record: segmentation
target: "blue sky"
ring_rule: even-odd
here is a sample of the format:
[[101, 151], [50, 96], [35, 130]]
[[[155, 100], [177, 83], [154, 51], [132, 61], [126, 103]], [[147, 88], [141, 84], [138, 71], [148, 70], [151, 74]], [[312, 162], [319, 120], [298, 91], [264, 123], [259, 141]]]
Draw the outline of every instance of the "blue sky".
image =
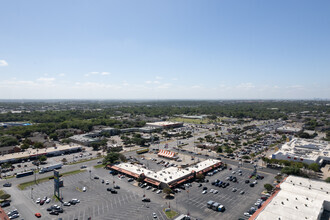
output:
[[89, 99], [310, 99], [315, 98], [330, 99], [330, 1], [278, 0], [257, 1], [237, 0], [193, 1], [195, 0], [153, 1], [69, 0], [46, 1], [42, 0], [18, 1], [0, 0], [0, 99], [56, 99], [60, 98]]

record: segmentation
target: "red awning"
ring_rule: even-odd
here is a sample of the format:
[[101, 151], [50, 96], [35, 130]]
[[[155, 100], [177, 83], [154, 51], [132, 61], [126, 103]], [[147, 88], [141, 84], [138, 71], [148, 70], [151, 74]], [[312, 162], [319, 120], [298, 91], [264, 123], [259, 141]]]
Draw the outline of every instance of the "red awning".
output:
[[153, 185], [158, 186], [160, 185], [160, 182], [155, 180], [153, 180], [149, 178], [145, 178], [144, 181]]
[[160, 150], [158, 154], [158, 156], [161, 156], [169, 158], [172, 158], [176, 155], [174, 154], [176, 153], [165, 150]]

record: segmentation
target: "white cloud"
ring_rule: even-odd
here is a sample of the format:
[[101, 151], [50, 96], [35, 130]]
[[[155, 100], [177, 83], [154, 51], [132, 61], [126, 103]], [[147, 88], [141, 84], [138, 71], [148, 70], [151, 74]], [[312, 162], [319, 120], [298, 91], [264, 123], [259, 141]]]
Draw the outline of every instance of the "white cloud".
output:
[[162, 80], [164, 78], [160, 76], [158, 76], [154, 77], [158, 80]]
[[108, 72], [102, 72], [99, 74], [104, 75], [110, 75], [110, 73]]
[[256, 87], [251, 83], [242, 83], [238, 85], [237, 84], [236, 88], [243, 89], [251, 89]]
[[169, 83], [165, 83], [163, 84], [158, 86], [157, 88], [160, 89], [167, 89], [172, 85]]
[[151, 81], [149, 80], [144, 82], [147, 84], [160, 84], [160, 82], [158, 81]]
[[0, 66], [8, 66], [8, 63], [4, 60], [0, 60]]
[[90, 74], [95, 75], [99, 74], [99, 72], [90, 72]]
[[37, 81], [42, 82], [50, 83], [56, 80], [54, 79], [56, 78], [52, 78], [40, 77], [42, 78], [38, 78]]
[[177, 78], [172, 78], [173, 81], [177, 81], [179, 79]]
[[66, 75], [63, 73], [61, 73], [57, 76], [64, 77]]

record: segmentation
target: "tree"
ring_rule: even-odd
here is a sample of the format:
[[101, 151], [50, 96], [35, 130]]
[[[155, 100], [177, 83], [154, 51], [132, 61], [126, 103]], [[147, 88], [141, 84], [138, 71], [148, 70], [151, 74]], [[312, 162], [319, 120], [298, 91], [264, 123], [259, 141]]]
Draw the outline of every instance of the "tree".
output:
[[316, 172], [318, 172], [320, 170], [320, 166], [316, 163], [311, 163], [308, 167], [308, 169], [312, 170]]
[[0, 199], [5, 200], [9, 199], [11, 196], [10, 194], [4, 194], [0, 196]]
[[167, 187], [163, 189], [163, 191], [166, 195], [170, 195], [172, 192], [173, 191], [169, 188]]
[[196, 178], [199, 182], [205, 179], [205, 176], [204, 175], [200, 173], [201, 174], [197, 174], [196, 177]]
[[44, 155], [40, 155], [42, 156], [39, 156], [38, 160], [41, 162], [43, 162], [47, 160], [47, 157]]
[[25, 143], [22, 145], [21, 144], [21, 149], [24, 150], [28, 149], [30, 146], [29, 144]]
[[44, 148], [44, 145], [42, 143], [38, 142], [36, 142], [35, 144], [34, 142], [34, 146], [33, 144], [34, 148], [41, 149], [39, 148]]
[[269, 192], [274, 188], [271, 184], [264, 184], [264, 188]]
[[66, 157], [65, 159], [64, 157], [62, 160], [63, 163], [66, 163], [67, 161]]
[[326, 178], [325, 182], [330, 183], [330, 177], [329, 177], [327, 178]]
[[223, 151], [221, 146], [218, 146], [217, 148], [217, 152], [220, 153], [224, 152]]

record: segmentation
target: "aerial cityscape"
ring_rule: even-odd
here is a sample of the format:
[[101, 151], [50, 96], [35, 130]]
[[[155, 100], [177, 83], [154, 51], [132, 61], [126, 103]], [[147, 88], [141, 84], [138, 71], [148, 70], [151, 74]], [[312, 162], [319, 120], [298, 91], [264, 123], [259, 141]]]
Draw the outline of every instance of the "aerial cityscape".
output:
[[153, 220], [330, 220], [330, 91], [330, 2], [324, 0], [313, 2], [304, 0], [296, 1], [229, 1], [225, 0], [189, 1], [122, 1], [108, 0], [86, 1], [0, 1], [1, 32], [0, 42], [0, 220], [18, 219], [81, 220]]

